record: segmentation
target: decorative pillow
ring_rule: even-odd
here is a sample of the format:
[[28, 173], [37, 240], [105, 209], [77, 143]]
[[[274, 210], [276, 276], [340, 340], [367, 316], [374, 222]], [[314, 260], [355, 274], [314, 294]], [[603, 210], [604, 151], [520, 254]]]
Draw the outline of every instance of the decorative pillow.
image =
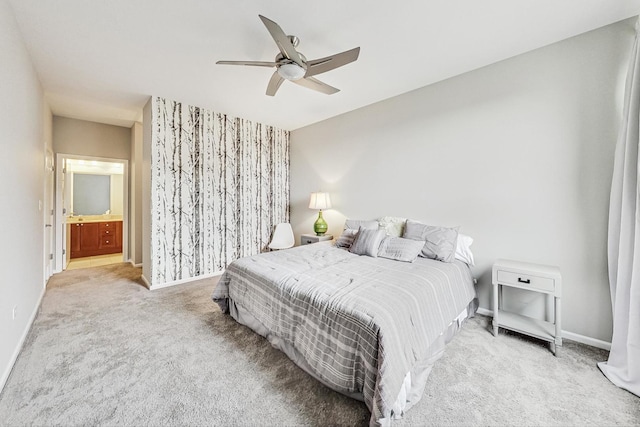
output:
[[386, 216], [378, 219], [380, 229], [384, 229], [387, 235], [394, 237], [401, 237], [403, 234], [406, 218]]
[[339, 248], [344, 248], [348, 249], [351, 247], [358, 232], [358, 230], [352, 229], [345, 229], [341, 235], [336, 239], [335, 246]]
[[424, 245], [423, 241], [409, 239], [400, 237], [386, 236], [381, 243], [378, 254], [379, 257], [391, 259], [406, 262], [413, 262], [421, 252]]
[[375, 229], [367, 229], [360, 226], [354, 241], [349, 250], [352, 253], [360, 255], [365, 255], [373, 257], [377, 257], [381, 241], [385, 237], [385, 233], [383, 230]]
[[351, 229], [358, 230], [360, 226], [366, 229], [378, 229], [379, 227], [378, 221], [374, 220], [362, 220], [346, 219], [344, 229]]
[[407, 220], [403, 237], [415, 240], [420, 240], [425, 241], [421, 254], [424, 257], [445, 262], [452, 262], [455, 258], [455, 253], [458, 234], [457, 228], [451, 228], [436, 226], [432, 226], [411, 220]]
[[470, 266], [474, 266], [474, 258], [472, 253], [470, 247], [473, 242], [473, 238], [469, 236], [462, 234], [458, 234], [457, 244], [456, 245], [455, 258], [460, 260], [466, 263]]

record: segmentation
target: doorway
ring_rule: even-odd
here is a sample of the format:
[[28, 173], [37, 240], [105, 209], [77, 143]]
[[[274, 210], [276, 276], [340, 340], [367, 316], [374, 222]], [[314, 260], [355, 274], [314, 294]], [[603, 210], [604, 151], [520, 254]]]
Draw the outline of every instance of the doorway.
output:
[[128, 160], [72, 155], [58, 153], [56, 160], [56, 272], [76, 268], [83, 268], [126, 261], [129, 259], [128, 248]]

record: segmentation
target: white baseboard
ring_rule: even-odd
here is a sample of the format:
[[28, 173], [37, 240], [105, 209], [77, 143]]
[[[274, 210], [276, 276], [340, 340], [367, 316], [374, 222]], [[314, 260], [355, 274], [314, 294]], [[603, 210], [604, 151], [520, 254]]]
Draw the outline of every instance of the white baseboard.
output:
[[2, 391], [8, 379], [18, 357], [21, 351], [27, 336], [31, 328], [37, 314], [40, 308], [46, 289], [44, 286], [38, 298], [38, 301], [28, 320], [26, 328], [23, 332], [18, 344], [15, 349], [11, 357], [10, 362], [0, 378], [0, 392]]
[[136, 264], [132, 259], [129, 259], [128, 262], [134, 267], [138, 268], [143, 266], [143, 264], [141, 263]]
[[[611, 343], [601, 340], [579, 334], [564, 330], [562, 330], [562, 338], [563, 338], [594, 347], [604, 349], [609, 351], [611, 348]], [[478, 314], [490, 317], [493, 317], [493, 310], [489, 310], [485, 308], [480, 307], [476, 310]]]
[[217, 272], [198, 276], [179, 280], [165, 283], [157, 285], [150, 285], [146, 278], [142, 277], [144, 282], [147, 284], [150, 290], [155, 290], [187, 283], [191, 282], [205, 279], [215, 277], [222, 275], [225, 271]]
[[142, 274], [141, 277], [141, 279], [146, 287], [149, 289], [151, 289], [151, 285], [149, 280]]
[[482, 307], [478, 307], [478, 308], [476, 311], [476, 313], [482, 315], [490, 317], [493, 317], [493, 311], [491, 310], [486, 309]]
[[603, 349], [609, 351], [611, 350], [611, 343], [606, 341], [601, 340], [589, 337], [571, 332], [563, 330], [562, 333], [563, 340], [564, 338], [594, 347]]

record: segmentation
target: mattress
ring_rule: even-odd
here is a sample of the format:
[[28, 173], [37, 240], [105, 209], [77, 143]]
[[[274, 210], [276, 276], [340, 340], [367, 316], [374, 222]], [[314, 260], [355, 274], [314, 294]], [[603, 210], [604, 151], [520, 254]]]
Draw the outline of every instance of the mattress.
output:
[[230, 264], [220, 279], [212, 296], [221, 309], [262, 335], [304, 369], [327, 386], [349, 396], [362, 399], [371, 412], [370, 425], [387, 425], [393, 417], [400, 417], [420, 399], [430, 369], [464, 316], [474, 309], [475, 292], [472, 275], [467, 265], [459, 261], [447, 263], [421, 258], [412, 263], [356, 255], [334, 247], [329, 241], [239, 259]]

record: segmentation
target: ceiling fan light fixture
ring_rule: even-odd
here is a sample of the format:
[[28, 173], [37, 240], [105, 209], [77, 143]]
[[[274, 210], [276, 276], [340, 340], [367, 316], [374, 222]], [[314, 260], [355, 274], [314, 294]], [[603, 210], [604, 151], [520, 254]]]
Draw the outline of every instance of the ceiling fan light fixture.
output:
[[266, 96], [274, 96], [281, 85], [285, 80], [291, 81], [301, 86], [329, 95], [339, 92], [339, 89], [317, 80], [314, 76], [348, 64], [358, 59], [360, 47], [329, 56], [308, 61], [305, 56], [296, 49], [299, 43], [299, 39], [291, 35], [287, 35], [277, 23], [263, 16], [258, 15], [278, 47], [279, 51], [272, 62], [262, 61], [217, 61], [216, 64], [268, 67], [276, 67], [269, 81], [266, 92]]
[[295, 63], [286, 63], [279, 66], [277, 70], [278, 74], [283, 78], [287, 80], [294, 81], [301, 79], [305, 75], [306, 71], [304, 68]]

